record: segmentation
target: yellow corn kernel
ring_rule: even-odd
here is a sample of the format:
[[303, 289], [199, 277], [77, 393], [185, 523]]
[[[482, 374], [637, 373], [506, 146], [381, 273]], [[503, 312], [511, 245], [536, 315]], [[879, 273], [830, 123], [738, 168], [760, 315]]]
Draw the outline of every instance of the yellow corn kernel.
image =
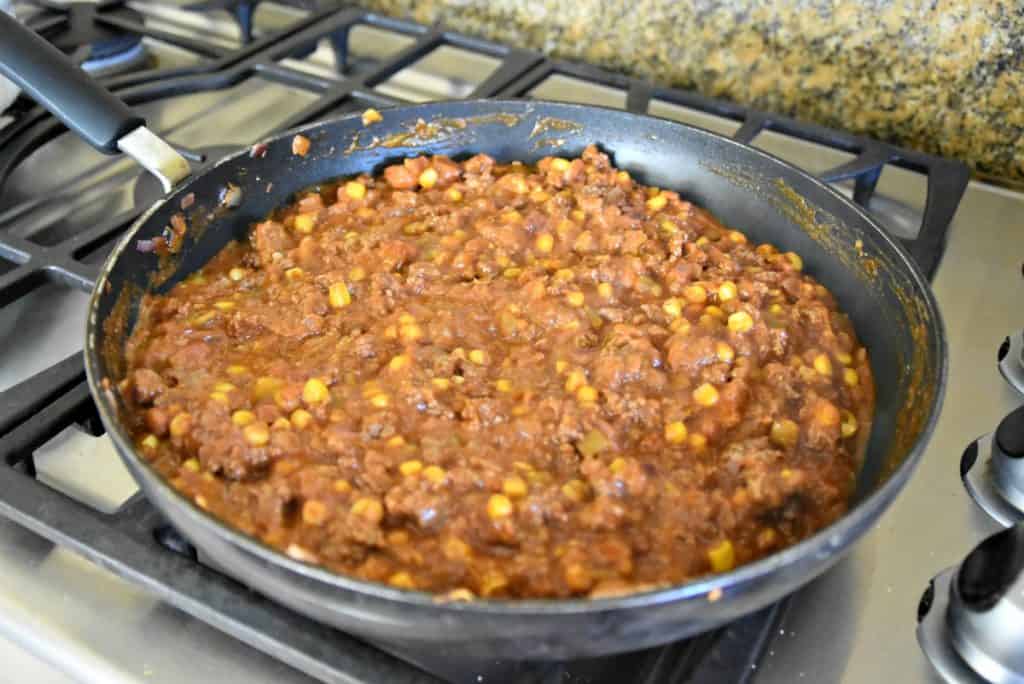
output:
[[853, 360], [851, 355], [847, 353], [843, 352], [837, 352], [836, 357], [842, 364], [847, 366], [851, 365]]
[[504, 270], [503, 273], [504, 277], [511, 279], [517, 278], [521, 275], [522, 269], [518, 267], [511, 267]]
[[423, 469], [423, 465], [421, 461], [416, 459], [413, 459], [402, 462], [399, 467], [401, 474], [405, 476], [412, 476], [420, 473]]
[[803, 266], [803, 261], [801, 257], [797, 254], [793, 252], [789, 252], [785, 254], [785, 258], [787, 259], [794, 269], [798, 271], [802, 270]]
[[721, 319], [725, 317], [724, 311], [720, 307], [713, 305], [705, 307], [705, 314], [713, 317], [717, 319]]
[[390, 438], [386, 441], [387, 446], [395, 448], [403, 446], [407, 443], [404, 437], [400, 435], [397, 435]]
[[364, 126], [368, 126], [383, 120], [383, 118], [379, 111], [373, 108], [369, 108], [364, 111], [361, 118]]
[[389, 370], [396, 372], [400, 371], [409, 366], [411, 362], [409, 355], [404, 354], [400, 354], [395, 356], [389, 361], [388, 366]]
[[221, 300], [223, 301], [218, 301], [213, 304], [213, 307], [218, 310], [223, 312], [227, 312], [233, 310], [236, 306], [234, 302], [226, 300]]
[[567, 282], [572, 281], [575, 277], [575, 273], [571, 269], [565, 268], [560, 269], [556, 270], [553, 277], [557, 281], [563, 282]]
[[800, 432], [798, 424], [789, 419], [781, 419], [773, 422], [770, 431], [770, 438], [773, 443], [786, 448], [790, 448], [796, 445], [798, 441]]
[[708, 383], [704, 383], [698, 387], [693, 392], [693, 397], [696, 402], [702, 406], [709, 407], [715, 405], [719, 399], [719, 392], [714, 386]]
[[300, 430], [305, 429], [312, 421], [312, 415], [307, 411], [303, 409], [297, 409], [291, 413], [290, 422], [295, 428]]
[[357, 181], [348, 181], [344, 187], [346, 195], [351, 199], [356, 200], [360, 200], [365, 197], [367, 190], [366, 186], [362, 183]]
[[214, 385], [213, 389], [216, 391], [223, 392], [227, 393], [237, 389], [235, 385], [229, 382], [219, 382]]
[[701, 236], [694, 242], [698, 247], [702, 247], [705, 245], [709, 244], [710, 240], [705, 236]]
[[428, 465], [422, 472], [423, 476], [429, 481], [435, 484], [441, 484], [446, 480], [447, 474], [444, 468], [436, 465]]
[[371, 497], [364, 497], [356, 500], [350, 508], [350, 512], [355, 515], [362, 517], [374, 523], [379, 523], [383, 517], [383, 506], [379, 500]]
[[564, 360], [556, 360], [555, 366], [556, 372], [560, 374], [564, 372], [568, 367], [568, 362]]
[[236, 376], [245, 374], [248, 370], [246, 366], [242, 365], [234, 364], [235, 365], [230, 365], [226, 368], [226, 372], [230, 375]]
[[831, 360], [826, 354], [817, 354], [813, 360], [813, 367], [821, 376], [831, 376], [833, 372], [833, 369]]
[[462, 385], [465, 381], [465, 377], [458, 375], [454, 375], [450, 377], [450, 381], [456, 385]]
[[190, 432], [192, 425], [192, 419], [190, 414], [186, 412], [178, 413], [170, 422], [169, 431], [172, 437], [182, 437]]
[[525, 496], [528, 491], [528, 487], [525, 481], [517, 475], [514, 475], [503, 479], [502, 490], [507, 497], [517, 498]]
[[707, 292], [705, 288], [698, 284], [687, 285], [683, 290], [683, 294], [687, 301], [696, 304], [702, 304], [706, 302], [707, 298]]
[[507, 393], [512, 391], [512, 384], [510, 380], [502, 378], [497, 380], [495, 383], [496, 390], [500, 392]]
[[141, 446], [145, 449], [151, 450], [157, 448], [159, 444], [159, 439], [155, 435], [149, 434], [144, 437], [140, 442]]
[[228, 273], [229, 279], [235, 282], [239, 282], [246, 276], [247, 272], [246, 270], [239, 267], [235, 267], [230, 269]]
[[461, 560], [469, 558], [472, 553], [471, 547], [462, 540], [456, 537], [449, 537], [443, 541], [441, 548], [445, 557], [454, 560]]
[[681, 444], [687, 440], [688, 436], [688, 430], [684, 422], [680, 421], [673, 421], [666, 424], [664, 430], [665, 439], [670, 443], [677, 444]]
[[567, 293], [566, 298], [568, 302], [571, 306], [578, 307], [582, 306], [585, 302], [585, 297], [583, 293], [578, 291]]
[[743, 333], [752, 329], [754, 323], [750, 314], [744, 311], [739, 311], [730, 315], [727, 320], [727, 325], [730, 331], [738, 333]]
[[230, 405], [230, 399], [227, 394], [223, 392], [215, 391], [210, 394], [209, 398], [214, 401], [221, 404], [226, 405]]
[[783, 312], [783, 308], [779, 303], [775, 303], [770, 305], [769, 312], [775, 314], [779, 314]]
[[431, 381], [434, 387], [440, 390], [447, 390], [451, 385], [451, 381], [445, 378], [433, 378]]
[[254, 447], [260, 447], [265, 445], [269, 442], [270, 436], [268, 426], [262, 422], [253, 422], [243, 428], [243, 435], [247, 443]]
[[561, 490], [562, 494], [571, 500], [577, 502], [583, 501], [587, 494], [587, 485], [583, 482], [577, 479], [573, 479], [562, 485]]
[[613, 288], [611, 284], [606, 282], [601, 282], [597, 287], [598, 294], [605, 299], [609, 299], [613, 296], [614, 292]]
[[370, 404], [377, 408], [381, 408], [382, 409], [388, 407], [390, 402], [389, 395], [382, 393], [372, 396], [369, 400]]
[[329, 288], [329, 303], [334, 308], [342, 308], [348, 306], [352, 300], [351, 294], [347, 286], [344, 282], [333, 283]]
[[239, 427], [243, 427], [251, 423], [255, 420], [255, 414], [247, 410], [237, 410], [232, 415], [232, 420], [233, 424]]
[[721, 362], [730, 363], [735, 359], [735, 350], [729, 344], [720, 341], [716, 343], [716, 355]]
[[730, 281], [726, 281], [719, 286], [718, 293], [719, 300], [723, 302], [729, 301], [737, 297], [738, 292], [736, 284]]
[[822, 400], [818, 402], [814, 410], [814, 420], [819, 424], [824, 426], [831, 427], [839, 424], [841, 420], [840, 412], [831, 402]]
[[264, 376], [257, 378], [252, 390], [252, 395], [254, 399], [258, 401], [264, 399], [272, 397], [282, 385], [283, 381], [276, 378]]
[[286, 278], [291, 281], [295, 281], [301, 279], [304, 274], [304, 270], [298, 267], [294, 267], [286, 270], [284, 274]]
[[293, 225], [296, 231], [305, 234], [310, 234], [314, 230], [315, 224], [315, 215], [311, 214], [300, 214], [295, 217]]
[[840, 427], [842, 438], [849, 438], [855, 435], [858, 430], [858, 421], [852, 412], [844, 409], [841, 413]]
[[738, 231], [729, 231], [728, 236], [731, 241], [737, 244], [742, 244], [747, 242], [746, 236], [742, 233]]
[[678, 233], [679, 229], [677, 225], [668, 219], [664, 219], [660, 224], [661, 231], [666, 235], [674, 235]]
[[291, 429], [292, 425], [288, 418], [283, 417], [279, 417], [272, 423], [271, 428], [273, 430], [286, 430]]
[[859, 376], [856, 370], [852, 368], [845, 368], [843, 372], [843, 379], [846, 384], [851, 387], [859, 385]]
[[551, 169], [557, 172], [562, 173], [566, 171], [570, 168], [571, 164], [567, 159], [557, 157], [552, 159], [550, 166]]
[[328, 387], [323, 381], [317, 378], [311, 378], [305, 383], [302, 393], [302, 398], [305, 403], [310, 404], [319, 404], [328, 401], [330, 397], [330, 392]]
[[497, 519], [506, 517], [512, 514], [513, 510], [513, 505], [510, 499], [506, 496], [502, 494], [492, 494], [489, 498], [487, 504], [487, 513], [493, 519]]
[[647, 200], [646, 204], [649, 210], [653, 212], [659, 211], [665, 207], [667, 203], [667, 197], [660, 193]]
[[627, 464], [625, 460], [620, 457], [616, 457], [609, 465], [609, 470], [613, 473], [617, 474], [622, 472], [625, 468]]
[[553, 250], [554, 244], [554, 239], [552, 235], [547, 233], [542, 233], [535, 239], [535, 245], [537, 250], [542, 253], [549, 253]]
[[694, 433], [689, 436], [688, 442], [691, 448], [698, 452], [704, 451], [707, 445], [707, 437], [701, 433]]
[[303, 522], [307, 524], [317, 526], [321, 525], [327, 520], [328, 514], [328, 509], [324, 503], [314, 499], [310, 499], [303, 504], [301, 514]]
[[682, 315], [683, 303], [679, 298], [669, 298], [663, 303], [662, 308], [667, 315], [673, 319], [680, 317]]
[[351, 484], [347, 480], [343, 479], [339, 479], [334, 481], [333, 486], [334, 491], [340, 493], [346, 493], [351, 491]]
[[418, 181], [421, 187], [425, 189], [429, 189], [435, 186], [438, 180], [438, 173], [433, 167], [429, 167], [420, 174]]
[[463, 193], [459, 190], [455, 188], [451, 188], [447, 191], [446, 195], [449, 200], [455, 202], [461, 201], [463, 197]]
[[198, 460], [194, 458], [190, 458], [183, 462], [182, 466], [186, 469], [192, 472], [199, 472], [201, 468]]
[[735, 565], [735, 551], [732, 544], [729, 540], [725, 540], [708, 550], [707, 554], [713, 572], [719, 573], [731, 570]]
[[578, 389], [576, 393], [577, 399], [581, 402], [588, 403], [596, 401], [598, 397], [598, 392], [593, 386], [585, 385]]
[[486, 352], [480, 349], [474, 349], [469, 352], [468, 359], [473, 363], [477, 365], [483, 365], [487, 363], [488, 359]]
[[399, 336], [401, 337], [402, 341], [408, 344], [415, 342], [423, 337], [423, 333], [422, 329], [418, 324], [413, 322], [414, 323], [402, 324], [399, 329]]
[[577, 369], [570, 372], [565, 383], [565, 390], [569, 392], [576, 392], [581, 387], [586, 384], [586, 377], [583, 371]]
[[670, 330], [678, 334], [685, 335], [689, 330], [692, 324], [686, 319], [681, 317], [672, 321], [669, 326]]
[[415, 583], [411, 575], [407, 572], [403, 571], [399, 571], [391, 575], [388, 580], [389, 584], [397, 588], [406, 589], [415, 589]]

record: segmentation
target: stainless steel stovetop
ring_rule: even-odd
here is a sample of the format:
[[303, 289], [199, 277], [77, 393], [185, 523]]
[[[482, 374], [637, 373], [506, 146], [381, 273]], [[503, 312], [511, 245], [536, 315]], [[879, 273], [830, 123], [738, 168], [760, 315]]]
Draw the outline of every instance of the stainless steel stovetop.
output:
[[[995, 355], [1002, 340], [1022, 325], [1017, 306], [1024, 289], [1024, 195], [972, 181], [955, 218], [934, 286], [947, 329], [951, 356], [949, 388], [939, 423], [919, 470], [880, 524], [835, 568], [796, 595], [756, 679], [760, 682], [929, 682], [937, 680], [915, 639], [917, 605], [931, 576], [957, 562], [982, 539], [999, 529], [968, 496], [959, 477], [960, 454], [970, 441], [991, 430], [1021, 399], [999, 376]], [[305, 675], [160, 602], [143, 590], [5, 520], [0, 520], [0, 679], [29, 682], [180, 682], [184, 681], [309, 682]], [[40, 220], [66, 231], [130, 208], [135, 171], [127, 161], [104, 159], [66, 134], [41, 149], [13, 175], [0, 202], [0, 229], [30, 232]], [[248, 144], [300, 109], [312, 96], [284, 86], [252, 80], [224, 91], [167, 99], [141, 108], [153, 127], [166, 132], [172, 141], [191, 147]], [[78, 350], [84, 326], [85, 295], [45, 286], [0, 311], [0, 391]], [[41, 479], [102, 507], [115, 507], [135, 490], [106, 440], [70, 430], [35, 454]], [[378, 87], [381, 92], [416, 101], [464, 96], [496, 66], [493, 59], [445, 47]], [[239, 44], [239, 30], [226, 13], [188, 13], [171, 4], [145, 0], [129, 3], [149, 24], [227, 46]], [[872, 208], [897, 234], [906, 234], [923, 208], [925, 182], [912, 172], [886, 166]], [[752, 143], [814, 172], [835, 166], [850, 155], [766, 131]], [[534, 96], [623, 106], [624, 93], [555, 76], [533, 91]], [[381, 58], [405, 47], [406, 38], [364, 26], [351, 35], [351, 54], [357, 58]], [[734, 133], [737, 123], [657, 101], [650, 112], [725, 133]], [[257, 31], [285, 25], [303, 11], [263, 3], [257, 17]], [[161, 67], [189, 64], [191, 54], [148, 39], [145, 48]], [[325, 45], [292, 66], [314, 73], [333, 70], [333, 54]], [[47, 199], [23, 211], [27, 199]]]

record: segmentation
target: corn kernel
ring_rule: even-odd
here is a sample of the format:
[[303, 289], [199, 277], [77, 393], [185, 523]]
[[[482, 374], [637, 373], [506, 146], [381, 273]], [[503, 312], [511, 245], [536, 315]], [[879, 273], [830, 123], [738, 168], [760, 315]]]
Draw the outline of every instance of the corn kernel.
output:
[[286, 270], [284, 274], [287, 279], [291, 281], [297, 281], [303, 277], [304, 273], [303, 269], [298, 267], [294, 267]]
[[382, 409], [388, 407], [390, 400], [388, 395], [382, 393], [372, 396], [369, 400], [371, 405], [377, 408], [381, 408]]
[[246, 366], [242, 365], [234, 364], [235, 365], [230, 365], [226, 368], [226, 372], [230, 375], [236, 376], [245, 374], [248, 370]]
[[577, 479], [573, 479], [562, 485], [561, 492], [568, 498], [576, 502], [580, 502], [583, 501], [587, 493], [587, 485], [583, 482]]
[[421, 461], [416, 459], [413, 459], [402, 462], [399, 467], [401, 474], [405, 476], [412, 476], [420, 473], [423, 469], [423, 465]]
[[786, 258], [795, 270], [800, 271], [803, 267], [803, 261], [801, 257], [797, 254], [793, 252], [789, 252], [785, 254]]
[[497, 380], [495, 383], [496, 390], [500, 392], [507, 393], [512, 391], [512, 384], [510, 380], [502, 378]]
[[310, 404], [319, 404], [327, 401], [330, 397], [330, 392], [326, 384], [321, 380], [317, 378], [311, 378], [305, 383], [302, 393], [302, 398], [305, 403]]
[[462, 385], [465, 381], [465, 377], [458, 375], [454, 375], [450, 377], [450, 381], [456, 385]]
[[314, 499], [309, 499], [303, 505], [301, 515], [304, 523], [316, 526], [322, 525], [327, 520], [328, 514], [328, 509], [324, 503]]
[[255, 415], [251, 411], [245, 410], [237, 410], [232, 415], [232, 420], [233, 424], [239, 427], [243, 427], [251, 423], [255, 420]]
[[817, 403], [814, 412], [814, 418], [817, 423], [821, 425], [830, 427], [839, 424], [841, 419], [839, 410], [830, 401], [822, 400]]
[[662, 308], [663, 310], [670, 318], [675, 319], [681, 316], [683, 305], [682, 301], [677, 298], [669, 298], [663, 303]]
[[277, 378], [264, 376], [257, 378], [252, 390], [252, 396], [257, 401], [272, 397], [283, 385], [283, 381]]
[[342, 308], [347, 306], [352, 302], [351, 294], [347, 286], [344, 282], [333, 283], [329, 288], [329, 303], [334, 308]]
[[513, 475], [504, 479], [502, 486], [502, 490], [507, 497], [517, 498], [525, 496], [528, 492], [528, 488], [526, 482], [522, 478], [517, 475]]
[[796, 445], [799, 438], [799, 425], [790, 419], [781, 419], [773, 422], [770, 431], [770, 439], [774, 443], [785, 448], [790, 448]]
[[582, 370], [577, 369], [570, 372], [565, 383], [565, 390], [569, 392], [576, 392], [581, 387], [586, 384], [586, 377]]
[[402, 324], [399, 329], [399, 335], [403, 341], [408, 344], [415, 342], [423, 337], [423, 332], [421, 327], [415, 323], [409, 323], [407, 324]]
[[562, 268], [555, 271], [553, 278], [557, 281], [564, 282], [572, 281], [575, 277], [575, 273], [570, 269], [566, 268]]
[[783, 308], [779, 303], [775, 303], [770, 305], [769, 312], [775, 314], [779, 314], [783, 312]]
[[742, 233], [738, 231], [729, 231], [728, 236], [731, 241], [737, 244], [742, 244], [747, 242], [746, 236]]
[[405, 354], [400, 354], [395, 356], [389, 361], [388, 366], [389, 370], [396, 372], [400, 371], [409, 366], [411, 362], [411, 358]]
[[568, 367], [568, 362], [560, 359], [561, 360], [556, 360], [555, 366], [556, 372], [560, 374], [564, 372]]
[[271, 425], [271, 430], [289, 430], [292, 426], [288, 418], [282, 417], [278, 417]]
[[535, 245], [538, 251], [542, 253], [549, 253], [553, 250], [554, 244], [554, 239], [552, 235], [547, 233], [542, 233], [535, 239]]
[[379, 500], [371, 497], [364, 497], [356, 500], [350, 508], [350, 512], [355, 515], [362, 517], [374, 523], [379, 523], [383, 517], [383, 506]]
[[214, 385], [213, 389], [216, 391], [228, 393], [238, 388], [233, 384], [229, 382], [219, 382]]
[[709, 244], [710, 240], [705, 236], [701, 236], [694, 242], [698, 247], [702, 247]]
[[739, 311], [730, 315], [727, 320], [727, 325], [730, 331], [738, 333], [744, 333], [752, 329], [754, 323], [750, 314], [744, 311]]
[[340, 493], [346, 493], [351, 491], [351, 484], [347, 480], [343, 479], [339, 479], [334, 481], [333, 486], [334, 491]]
[[463, 197], [463, 193], [456, 188], [451, 188], [447, 191], [446, 195], [449, 200], [455, 202], [461, 201]]
[[813, 360], [813, 367], [821, 376], [831, 376], [833, 372], [831, 360], [826, 354], [817, 354]]
[[583, 293], [578, 291], [567, 293], [566, 298], [568, 302], [571, 306], [578, 307], [582, 306], [585, 302], [585, 298]]
[[843, 372], [843, 379], [846, 384], [851, 387], [859, 385], [859, 376], [856, 370], [852, 368], [846, 368]]
[[551, 160], [550, 167], [553, 170], [560, 173], [564, 173], [566, 171], [570, 168], [571, 164], [567, 159], [561, 158], [556, 157]]
[[192, 419], [189, 413], [183, 412], [178, 414], [170, 421], [169, 430], [172, 437], [183, 437], [190, 432], [192, 425]]
[[716, 355], [719, 360], [725, 363], [731, 363], [735, 357], [735, 350], [729, 344], [719, 341], [721, 342], [716, 343]]
[[477, 365], [484, 365], [487, 363], [488, 359], [486, 352], [480, 349], [473, 349], [468, 354], [468, 359], [473, 363]]
[[366, 276], [366, 271], [361, 267], [356, 266], [352, 268], [349, 272], [349, 279], [354, 282], [358, 282], [363, 280]]
[[356, 181], [350, 181], [345, 184], [345, 192], [348, 197], [354, 200], [361, 200], [365, 197], [367, 189], [363, 183]]
[[190, 458], [182, 463], [184, 468], [192, 472], [199, 472], [201, 468], [199, 461], [195, 458]]
[[694, 433], [689, 436], [688, 442], [691, 448], [698, 452], [703, 451], [707, 445], [707, 437], [700, 433]]
[[149, 434], [141, 440], [141, 446], [145, 449], [151, 450], [157, 448], [159, 444], [159, 439], [155, 435]]
[[704, 308], [704, 313], [717, 319], [721, 319], [725, 317], [725, 312], [719, 307], [714, 305], [710, 305]]
[[853, 360], [851, 355], [847, 353], [843, 352], [837, 352], [836, 357], [842, 364], [847, 366], [851, 365]]
[[681, 444], [688, 439], [688, 431], [686, 425], [681, 421], [674, 421], [665, 424], [664, 435], [667, 442], [675, 444]]
[[667, 203], [667, 197], [660, 193], [648, 199], [646, 203], [647, 207], [653, 212], [659, 211], [665, 207]]
[[621, 457], [617, 457], [609, 464], [609, 468], [611, 472], [617, 474], [622, 472], [625, 468], [627, 464], [625, 460]]
[[714, 386], [708, 383], [704, 383], [698, 387], [693, 392], [693, 397], [697, 403], [703, 406], [708, 407], [715, 405], [719, 399], [719, 392]]
[[438, 180], [438, 173], [433, 167], [429, 167], [420, 174], [418, 181], [422, 188], [429, 189], [435, 186]]
[[609, 299], [613, 296], [614, 292], [613, 288], [611, 284], [606, 282], [601, 282], [597, 287], [598, 294], [605, 299]]
[[446, 390], [451, 387], [451, 382], [445, 378], [433, 378], [431, 381], [434, 387], [440, 390]]
[[714, 547], [708, 550], [708, 558], [713, 572], [719, 573], [731, 570], [735, 565], [735, 551], [732, 544], [729, 540], [725, 540]]
[[243, 435], [247, 443], [254, 447], [260, 447], [266, 445], [269, 441], [270, 435], [269, 430], [266, 424], [262, 422], [253, 422], [243, 428]]
[[296, 428], [300, 430], [305, 429], [312, 421], [312, 415], [307, 411], [303, 409], [297, 409], [292, 412], [290, 419], [291, 424]]
[[241, 281], [247, 274], [246, 270], [238, 267], [233, 267], [235, 268], [230, 269], [228, 273], [229, 279], [235, 282]]
[[842, 438], [849, 438], [855, 435], [858, 430], [858, 422], [853, 413], [847, 410], [843, 410], [841, 413], [840, 427]]
[[442, 542], [442, 552], [446, 558], [454, 560], [461, 560], [469, 558], [472, 552], [471, 547], [466, 543], [460, 539], [455, 537], [449, 537]]
[[723, 302], [729, 301], [736, 298], [738, 292], [736, 284], [730, 281], [726, 281], [719, 286], [718, 293], [719, 300]]
[[577, 399], [581, 402], [588, 403], [596, 401], [598, 397], [598, 392], [593, 386], [585, 385], [578, 389], [576, 393]]
[[435, 484], [441, 484], [446, 480], [447, 474], [444, 468], [436, 465], [429, 465], [422, 471], [424, 478]]
[[383, 120], [383, 118], [379, 111], [373, 108], [369, 108], [364, 111], [361, 118], [364, 126], [369, 126]]
[[671, 331], [678, 334], [685, 335], [689, 330], [692, 324], [686, 319], [681, 317], [672, 321], [669, 326]]
[[295, 217], [293, 225], [296, 231], [305, 234], [309, 234], [313, 232], [315, 225], [315, 215], [311, 214], [300, 214]]
[[409, 573], [404, 571], [400, 571], [391, 575], [388, 580], [389, 584], [397, 588], [406, 589], [415, 589], [415, 582]]
[[400, 435], [397, 435], [390, 438], [386, 441], [387, 446], [395, 448], [403, 446], [407, 443], [404, 437]]
[[683, 290], [684, 297], [690, 302], [696, 304], [702, 304], [706, 302], [707, 298], [707, 292], [705, 288], [699, 284], [687, 285]]

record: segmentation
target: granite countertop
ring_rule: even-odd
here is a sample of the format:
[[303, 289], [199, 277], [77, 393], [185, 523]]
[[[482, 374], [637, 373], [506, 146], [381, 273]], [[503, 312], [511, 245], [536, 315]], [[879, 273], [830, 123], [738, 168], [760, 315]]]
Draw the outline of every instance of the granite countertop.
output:
[[1024, 8], [1009, 0], [793, 0], [784, 4], [763, 0], [573, 0], [360, 0], [363, 5], [385, 13], [427, 23], [441, 22], [452, 29], [538, 50], [565, 59], [590, 62], [617, 71], [778, 112], [967, 161], [978, 175], [1024, 186]]

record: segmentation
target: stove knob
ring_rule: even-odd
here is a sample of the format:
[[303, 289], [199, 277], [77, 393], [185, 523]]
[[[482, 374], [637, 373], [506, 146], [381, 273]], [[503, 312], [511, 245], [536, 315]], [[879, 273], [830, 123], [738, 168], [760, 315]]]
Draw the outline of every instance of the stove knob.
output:
[[976, 673], [989, 682], [1024, 682], [1024, 524], [1018, 524], [989, 537], [968, 555], [950, 582], [946, 618], [951, 646], [956, 654]]
[[992, 440], [991, 453], [992, 483], [1005, 500], [1019, 510], [1024, 511], [1024, 407], [1020, 407], [1009, 414], [1001, 421]]
[[999, 348], [997, 357], [999, 369], [1005, 380], [1020, 393], [1024, 395], [1024, 330], [1005, 338]]

